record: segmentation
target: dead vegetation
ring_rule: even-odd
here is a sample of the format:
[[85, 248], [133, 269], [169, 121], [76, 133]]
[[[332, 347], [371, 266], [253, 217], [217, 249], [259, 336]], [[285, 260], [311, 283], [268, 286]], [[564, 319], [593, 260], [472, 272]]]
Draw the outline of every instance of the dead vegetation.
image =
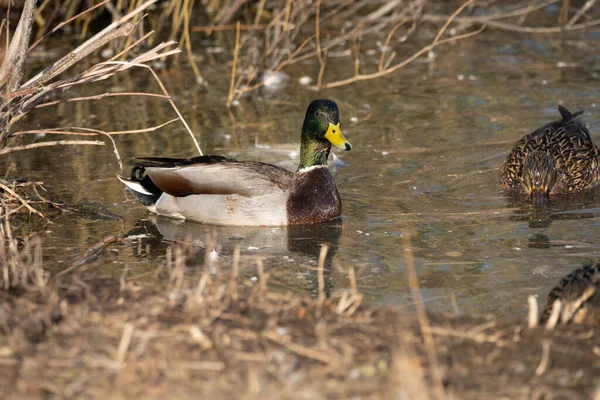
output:
[[[35, 1], [27, 1], [23, 10], [20, 22], [12, 39], [5, 58], [0, 69], [0, 88], [4, 88], [0, 117], [0, 142], [5, 145], [9, 137], [27, 133], [41, 133], [38, 131], [10, 132], [13, 125], [30, 112], [38, 108], [55, 105], [59, 102], [100, 100], [110, 96], [148, 96], [165, 98], [170, 102], [180, 121], [187, 126], [158, 77], [148, 65], [151, 61], [177, 54], [179, 50], [171, 48], [176, 42], [165, 42], [139, 54], [135, 54], [135, 48], [153, 33], [143, 35], [107, 61], [96, 64], [71, 77], [56, 79], [87, 56], [114, 40], [131, 35], [139, 24], [143, 12], [156, 1], [152, 0], [145, 2], [102, 30], [60, 59], [53, 63], [24, 83], [20, 82], [24, 72], [27, 53], [38, 44], [28, 47], [34, 10]], [[162, 90], [163, 94], [143, 93], [106, 93], [92, 96], [53, 101], [48, 100], [74, 87], [107, 79], [115, 74], [132, 68], [140, 68], [148, 70]], [[109, 133], [84, 128], [82, 133], [75, 128], [66, 128], [44, 131], [44, 132], [64, 135], [75, 134], [90, 136]], [[125, 57], [131, 54], [135, 55], [123, 61], [119, 61], [121, 57]], [[85, 12], [74, 17], [79, 19]], [[97, 143], [79, 143], [78, 144], [97, 144]], [[68, 144], [68, 141], [56, 144]], [[195, 142], [198, 151], [200, 146]], [[145, 131], [156, 129], [147, 128]], [[26, 149], [18, 148], [13, 151]]]
[[[163, 2], [120, 1], [115, 4], [107, 0], [100, 2], [80, 15], [76, 13], [83, 8], [81, 0], [69, 0], [52, 9], [46, 1], [35, 12], [33, 18], [40, 32], [49, 31], [49, 27], [60, 17], [67, 21], [75, 20], [82, 37], [89, 33], [90, 27], [95, 18], [108, 15], [117, 24], [134, 10], [153, 8], [146, 16], [145, 24], [137, 24], [136, 29], [142, 37], [143, 25], [168, 35], [170, 41], [179, 40], [178, 48], [184, 50], [198, 83], [206, 83], [193, 55], [203, 51], [193, 44], [198, 34], [213, 37], [220, 33], [234, 31], [236, 37], [231, 37], [233, 54], [230, 90], [227, 99], [227, 105], [264, 85], [269, 78], [276, 75], [292, 64], [314, 59], [319, 66], [310, 89], [319, 90], [338, 87], [362, 81], [380, 78], [398, 71], [424, 56], [433, 62], [438, 47], [477, 36], [487, 28], [523, 34], [563, 34], [580, 31], [600, 25], [600, 15], [594, 1], [588, 1], [579, 6], [567, 0], [550, 0], [512, 4], [491, 1], [479, 2], [425, 2], [420, 0], [298, 1], [234, 0], [196, 3], [188, 0], [174, 0]], [[341, 59], [352, 57], [345, 76], [327, 79], [327, 69]], [[364, 62], [366, 48], [361, 44], [376, 42], [380, 61], [373, 67]], [[559, 7], [558, 20], [549, 19], [544, 13], [549, 6]], [[191, 24], [195, 15], [205, 15], [210, 22], [200, 26]], [[112, 40], [124, 48], [133, 43], [128, 32], [121, 40]], [[151, 37], [145, 42], [150, 45], [155, 38]]]
[[[170, 246], [166, 263], [148, 276], [129, 276], [126, 270], [120, 278], [98, 278], [76, 269], [66, 274], [51, 274], [41, 267], [40, 238], [17, 238], [5, 217], [2, 227], [2, 278], [0, 314], [0, 393], [3, 398], [41, 397], [152, 398], [200, 396], [222, 398], [247, 396], [265, 398], [317, 398], [346, 397], [435, 399], [448, 398], [547, 398], [550, 393], [566, 398], [591, 397], [597, 389], [599, 328], [564, 326], [549, 330], [485, 316], [422, 315], [418, 317], [386, 307], [361, 305], [361, 296], [353, 288], [336, 298], [325, 298], [321, 288], [317, 298], [273, 290], [262, 264], [240, 266], [238, 257], [211, 272], [209, 256], [205, 265], [189, 265], [196, 249], [185, 242]], [[120, 251], [129, 251], [125, 241], [112, 241], [99, 247], [118, 244]], [[428, 319], [427, 332], [423, 332], [423, 316]], [[323, 274], [323, 262], [314, 273]]]
[[18, 292], [30, 290], [37, 291], [44, 294], [49, 274], [43, 269], [41, 251], [41, 241], [39, 237], [35, 236], [31, 238], [14, 238], [8, 217], [11, 213], [4, 211], [0, 230], [0, 235], [4, 239], [0, 241], [0, 285], [5, 292]]
[[[600, 16], [593, 7], [595, 1], [589, 1], [577, 9], [572, 9], [570, 1], [556, 0], [525, 3], [509, 7], [504, 3], [466, 1], [446, 15], [439, 12], [455, 2], [450, 2], [445, 8], [434, 2], [429, 3], [411, 0], [366, 1], [352, 2], [319, 0], [314, 2], [258, 2], [255, 13], [237, 11], [255, 2], [241, 1], [231, 2], [228, 7], [236, 10], [224, 11], [220, 14], [230, 16], [236, 11], [241, 17], [235, 24], [222, 25], [233, 18], [217, 18], [216, 25], [204, 27], [192, 27], [192, 31], [202, 31], [208, 34], [220, 29], [236, 31], [228, 105], [264, 85], [267, 80], [288, 66], [309, 59], [315, 60], [319, 66], [310, 89], [323, 90], [383, 77], [401, 69], [425, 55], [431, 61], [435, 59], [438, 46], [478, 36], [484, 29], [498, 29], [513, 32], [535, 34], [561, 34], [586, 29], [600, 24]], [[352, 57], [354, 62], [345, 62], [349, 67], [345, 77], [325, 78], [328, 64], [339, 64], [335, 59]], [[375, 67], [363, 67], [365, 53], [361, 43], [377, 42], [379, 61]], [[547, 20], [539, 17], [544, 8], [557, 3], [561, 8], [558, 21], [550, 21], [551, 26], [540, 26], [538, 21]], [[270, 16], [264, 23], [265, 15]]]
[[[600, 396], [597, 378], [600, 374], [600, 328], [573, 326], [539, 327], [537, 311], [533, 312], [528, 326], [505, 317], [429, 315], [425, 311], [411, 261], [406, 262], [416, 315], [391, 308], [364, 304], [356, 288], [352, 265], [347, 268], [351, 288], [335, 298], [325, 297], [322, 261], [315, 272], [320, 289], [316, 298], [274, 290], [260, 260], [251, 265], [239, 265], [239, 260], [211, 271], [208, 255], [203, 266], [188, 262], [195, 249], [188, 243], [171, 245], [165, 265], [142, 276], [130, 276], [126, 269], [120, 278], [99, 278], [79, 267], [90, 262], [108, 246], [127, 252], [130, 241], [120, 236], [106, 237], [69, 268], [51, 274], [53, 266], [42, 264], [40, 237], [22, 237], [13, 232], [10, 216], [21, 210], [38, 213], [23, 191], [37, 191], [39, 183], [2, 181], [3, 218], [0, 227], [0, 396], [4, 398], [41, 397], [155, 398], [206, 397], [316, 398], [347, 397], [437, 399], [446, 398], [575, 398]], [[505, 29], [506, 19], [515, 19], [513, 29], [551, 29], [525, 25], [528, 16], [551, 2], [541, 2], [495, 16], [477, 17], [461, 16], [463, 12], [474, 12], [469, 1], [450, 15], [427, 14], [419, 3], [389, 2], [286, 2], [269, 10], [265, 1], [251, 3], [258, 6], [250, 21], [227, 26], [250, 1], [231, 1], [219, 12], [212, 30], [236, 29], [230, 102], [264, 84], [263, 76], [305, 59], [318, 58], [315, 90], [385, 76], [440, 45], [478, 34], [483, 26]], [[11, 67], [4, 81], [6, 90], [2, 105], [2, 139], [40, 132], [35, 130], [12, 132], [11, 127], [28, 111], [55, 104], [52, 97], [76, 85], [102, 80], [118, 72], [177, 52], [162, 44], [145, 53], [131, 55], [128, 62], [116, 61], [120, 55], [129, 55], [139, 41], [133, 42], [111, 61], [97, 64], [67, 79], [60, 74], [110, 38], [127, 37], [140, 27], [121, 16], [111, 29], [87, 41], [76, 50], [24, 84]], [[388, 33], [375, 72], [365, 72], [360, 65], [360, 43], [365, 34], [386, 28]], [[440, 24], [424, 46], [401, 61], [389, 45], [396, 36], [405, 41], [426, 21]], [[325, 68], [338, 51], [356, 55], [350, 77], [335, 81], [325, 81]], [[590, 1], [561, 25], [564, 31], [597, 23], [592, 18], [584, 22]], [[112, 135], [121, 133], [67, 128], [42, 131], [47, 134], [75, 135]], [[46, 146], [87, 143], [63, 140], [4, 148], [0, 154]], [[102, 94], [64, 101], [91, 101], [114, 95], [170, 96], [165, 91], [161, 94], [138, 93]], [[331, 29], [351, 13], [359, 13], [362, 22], [341, 30]], [[175, 16], [189, 14], [194, 2], [181, 3]], [[22, 69], [22, 60], [9, 49], [8, 61]], [[410, 241], [403, 242], [407, 259], [411, 258]], [[272, 23], [261, 22], [268, 11]], [[23, 38], [14, 42], [23, 50]], [[35, 201], [47, 201], [37, 193]]]
[[[142, 2], [99, 32], [25, 82], [21, 82], [26, 68], [27, 55], [46, 37], [41, 38], [30, 46], [30, 38], [35, 17], [41, 11], [35, 9], [35, 0], [26, 0], [20, 18], [0, 68], [0, 155], [44, 147], [74, 145], [105, 145], [103, 140], [68, 140], [63, 137], [78, 136], [102, 136], [112, 143], [115, 155], [121, 165], [121, 160], [112, 135], [154, 131], [168, 124], [179, 120], [186, 128], [200, 154], [202, 154], [199, 144], [158, 76], [148, 64], [153, 61], [177, 54], [181, 50], [173, 48], [176, 43], [172, 41], [161, 43], [148, 50], [140, 51], [139, 47], [153, 32], [143, 34], [142, 25], [143, 14], [156, 0]], [[163, 98], [170, 103], [177, 117], [158, 126], [127, 131], [109, 132], [83, 127], [67, 127], [14, 131], [14, 127], [24, 116], [40, 108], [52, 106], [62, 102], [96, 101], [115, 96], [142, 96]], [[112, 92], [81, 97], [63, 98], [56, 99], [57, 96], [75, 87], [105, 80], [116, 74], [133, 68], [141, 69], [155, 80], [162, 93], [134, 92]], [[26, 186], [34, 187], [40, 184], [10, 182], [0, 179], [0, 186], [4, 200], [8, 204], [17, 204], [16, 208], [2, 208], [13, 213], [24, 208], [28, 211], [44, 218], [41, 212], [33, 207], [34, 201], [30, 200], [23, 190], [16, 191]], [[137, 40], [124, 43], [124, 48], [108, 60], [85, 67], [82, 71], [65, 78], [66, 72], [75, 67], [88, 56], [117, 39], [128, 38], [135, 32], [140, 32], [141, 36]], [[61, 135], [64, 139], [56, 140], [49, 140], [21, 145], [9, 145], [11, 139], [30, 134]], [[100, 5], [95, 5], [56, 26], [49, 34], [56, 32], [68, 24], [88, 17]], [[105, 1], [99, 4], [105, 6], [109, 4]], [[36, 192], [37, 199], [43, 198]]]

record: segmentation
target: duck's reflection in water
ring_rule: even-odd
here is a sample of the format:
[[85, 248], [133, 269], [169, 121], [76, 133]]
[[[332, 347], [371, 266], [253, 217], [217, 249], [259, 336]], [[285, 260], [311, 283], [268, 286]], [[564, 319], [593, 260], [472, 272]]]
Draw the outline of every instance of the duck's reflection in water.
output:
[[240, 248], [240, 273], [252, 279], [256, 276], [257, 259], [261, 260], [271, 276], [270, 284], [301, 292], [316, 294], [318, 289], [317, 268], [322, 245], [327, 245], [328, 249], [324, 264], [325, 291], [327, 295], [331, 294], [334, 284], [332, 280], [332, 265], [342, 234], [342, 223], [340, 219], [319, 224], [284, 227], [247, 227], [213, 226], [152, 216], [150, 218], [139, 220], [126, 236], [133, 242], [133, 257], [152, 260], [165, 258], [168, 247], [177, 242], [188, 242], [197, 250], [188, 261], [189, 267], [207, 267], [216, 273], [215, 264], [224, 269], [232, 268], [235, 247]]
[[516, 207], [515, 214], [508, 218], [512, 221], [516, 221], [527, 222], [529, 227], [537, 231], [529, 238], [529, 247], [534, 248], [549, 248], [557, 244], [559, 245], [564, 244], [561, 237], [550, 238], [545, 230], [547, 228], [556, 221], [595, 219], [600, 216], [600, 195], [597, 189], [588, 193], [576, 195], [568, 198], [554, 200], [542, 206], [538, 206], [528, 203], [519, 202], [514, 199], [508, 204], [512, 207]]

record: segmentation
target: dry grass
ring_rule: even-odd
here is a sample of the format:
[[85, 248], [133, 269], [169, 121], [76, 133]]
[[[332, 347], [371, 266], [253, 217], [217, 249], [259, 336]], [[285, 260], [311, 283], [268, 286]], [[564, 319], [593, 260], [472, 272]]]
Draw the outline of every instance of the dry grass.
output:
[[[162, 96], [170, 101], [179, 118], [189, 131], [188, 127], [158, 77], [147, 64], [152, 61], [177, 54], [178, 50], [169, 48], [176, 44], [172, 42], [163, 43], [141, 54], [137, 54], [125, 61], [118, 61], [120, 57], [130, 54], [138, 44], [144, 41], [150, 34], [144, 35], [138, 40], [125, 48], [108, 61], [96, 64], [71, 77], [63, 78], [63, 73], [73, 67], [90, 54], [116, 39], [130, 36], [134, 31], [137, 25], [129, 21], [138, 18], [149, 7], [154, 4], [155, 0], [145, 2], [86, 41], [24, 83], [20, 82], [25, 69], [33, 20], [34, 1], [27, 1], [15, 34], [12, 39], [6, 56], [0, 68], [0, 88], [3, 88], [0, 121], [0, 143], [5, 145], [11, 134], [12, 127], [28, 113], [37, 108], [56, 104], [57, 102], [46, 103], [49, 99], [74, 87], [107, 79], [119, 72], [134, 68], [148, 69], [163, 91]], [[144, 95], [157, 97], [150, 93], [111, 93], [110, 96]], [[82, 101], [97, 100], [107, 96], [106, 95], [72, 99], [70, 101]]]
[[[198, 152], [202, 154], [200, 146], [159, 77], [148, 64], [156, 60], [177, 54], [180, 50], [172, 48], [176, 42], [165, 42], [145, 51], [139, 52], [139, 46], [153, 33], [141, 34], [140, 38], [130, 43], [126, 42], [124, 48], [108, 61], [96, 63], [69, 77], [65, 77], [67, 71], [75, 67], [90, 54], [119, 39], [128, 38], [141, 27], [140, 23], [143, 13], [157, 1], [155, 0], [137, 2], [133, 8], [105, 28], [25, 82], [22, 81], [29, 52], [44, 38], [40, 39], [30, 46], [29, 44], [36, 13], [40, 14], [40, 8], [35, 9], [35, 1], [27, 0], [24, 4], [20, 19], [0, 67], [0, 150], [0, 155], [46, 147], [70, 145], [103, 145], [104, 141], [94, 140], [56, 140], [20, 145], [15, 145], [11, 139], [28, 134], [50, 134], [66, 136], [100, 136], [106, 138], [113, 145], [114, 153], [122, 169], [121, 160], [112, 135], [154, 131], [170, 123], [178, 120], [183, 124], [190, 135]], [[39, 108], [53, 106], [62, 102], [95, 101], [114, 96], [136, 96], [157, 97], [165, 99], [169, 102], [177, 118], [160, 125], [143, 129], [114, 132], [108, 132], [82, 127], [74, 127], [28, 130], [15, 132], [14, 127], [23, 117]], [[119, 92], [55, 100], [55, 98], [72, 88], [108, 79], [116, 74], [133, 68], [140, 69], [148, 73], [156, 82], [162, 94], [140, 92]], [[33, 207], [33, 203], [23, 191], [17, 192], [14, 185], [4, 180], [0, 180], [3, 201], [7, 204], [17, 204], [9, 213], [13, 213], [23, 209], [44, 218], [41, 212]], [[68, 24], [89, 18], [100, 5], [108, 7], [109, 3], [103, 2], [78, 14], [58, 25], [49, 34], [53, 33]]]
[[42, 265], [41, 246], [41, 240], [37, 235], [32, 238], [15, 238], [13, 234], [9, 219], [9, 207], [5, 205], [0, 226], [0, 237], [4, 238], [0, 242], [0, 286], [5, 292], [18, 291], [16, 292], [31, 290], [45, 293], [49, 274], [45, 272]]
[[[428, 56], [430, 62], [435, 58], [438, 47], [477, 36], [485, 29], [497, 29], [519, 33], [560, 34], [586, 29], [600, 24], [600, 17], [592, 6], [595, 1], [587, 2], [580, 9], [569, 10], [569, 1], [551, 0], [514, 6], [494, 2], [484, 3], [468, 0], [463, 3], [450, 2], [444, 7], [440, 3], [402, 0], [348, 2], [344, 1], [286, 2], [258, 3], [255, 14], [237, 12], [246, 1], [228, 2], [221, 14], [228, 18], [218, 18], [214, 26], [192, 27], [192, 31], [201, 31], [207, 34], [223, 30], [236, 30], [232, 69], [231, 87], [228, 98], [228, 104], [263, 86], [266, 78], [281, 71], [290, 65], [313, 58], [320, 67], [313, 75], [315, 84], [308, 87], [314, 90], [328, 89], [384, 77], [406, 67], [423, 56]], [[384, 43], [379, 44], [380, 58], [376, 67], [361, 66], [361, 61], [366, 58], [360, 43], [382, 41], [382, 32], [387, 32]], [[539, 17], [545, 7], [556, 3], [564, 5], [558, 21], [549, 21], [552, 26], [540, 26], [538, 21], [548, 19]], [[335, 76], [333, 80], [326, 80], [329, 63], [339, 64], [338, 58], [343, 58], [348, 70], [344, 77]], [[448, 8], [457, 3], [453, 12], [439, 15], [439, 9]], [[237, 23], [226, 25], [235, 15], [239, 15]], [[342, 68], [337, 67], [335, 72], [339, 75]], [[350, 54], [354, 60], [349, 62]]]
[[[73, 269], [70, 273], [51, 276], [42, 265], [38, 238], [17, 239], [4, 220], [1, 258], [3, 275], [0, 296], [4, 299], [0, 308], [0, 395], [4, 398], [38, 397], [133, 398], [186, 398], [192, 396], [219, 398], [257, 397], [264, 398], [377, 398], [428, 399], [438, 397], [433, 384], [441, 377], [444, 387], [444, 397], [485, 398], [495, 397], [530, 398], [539, 393], [557, 392], [568, 397], [592, 395], [600, 368], [594, 361], [600, 330], [581, 327], [560, 327], [548, 333], [543, 327], [528, 329], [525, 325], [499, 321], [491, 317], [453, 317], [428, 315], [428, 330], [435, 343], [438, 365], [434, 367], [421, 332], [422, 324], [415, 315], [385, 307], [359, 305], [362, 297], [352, 289], [338, 299], [305, 296], [274, 291], [268, 283], [269, 274], [257, 263], [257, 283], [239, 272], [248, 270], [251, 265], [237, 265], [239, 258], [234, 257], [234, 266], [220, 266], [217, 273], [209, 273], [209, 266], [188, 266], [196, 250], [188, 242], [170, 246], [166, 263], [152, 277], [129, 277], [125, 271], [121, 278], [94, 278]], [[127, 238], [93, 247], [95, 253], [106, 246], [118, 245], [124, 252]], [[432, 368], [439, 368], [440, 377], [434, 377]]]
[[[318, 61], [319, 66], [312, 89], [317, 90], [332, 88], [378, 78], [394, 73], [426, 55], [434, 58], [438, 46], [474, 37], [486, 29], [492, 29], [531, 34], [561, 34], [588, 29], [600, 24], [600, 16], [593, 0], [578, 7], [565, 0], [549, 0], [512, 5], [501, 2], [425, 2], [413, 0], [365, 0], [354, 2], [342, 0], [305, 2], [301, 1], [267, 2], [263, 0], [243, 0], [196, 2], [188, 0], [172, 0], [158, 3], [149, 13], [145, 25], [151, 28], [168, 34], [169, 40], [178, 40], [199, 83], [205, 82], [199, 67], [194, 60], [194, 32], [201, 32], [205, 35], [237, 29], [232, 67], [232, 86], [227, 100], [229, 104], [264, 85], [264, 78], [283, 70], [289, 65], [309, 59]], [[143, 1], [125, 1], [116, 2], [99, 2], [94, 10], [78, 17], [75, 27], [85, 38], [94, 19], [108, 15], [117, 22], [133, 10], [143, 6]], [[43, 2], [36, 11], [33, 19], [40, 32], [45, 32], [58, 21], [74, 19], [83, 8], [82, 0], [68, 0], [53, 8], [49, 2]], [[365, 53], [360, 44], [366, 40], [382, 40], [382, 32], [387, 32], [384, 43], [380, 43], [380, 59], [376, 68], [360, 66]], [[326, 80], [327, 65], [351, 53], [353, 57], [347, 76]], [[562, 8], [556, 21], [544, 15], [546, 7], [554, 4]], [[128, 34], [113, 41], [114, 49], [126, 47], [133, 42]], [[192, 26], [193, 15], [207, 15], [211, 23], [203, 26]], [[142, 31], [142, 25], [138, 25], [137, 30]], [[420, 46], [415, 52], [415, 44]]]
[[[541, 398], [551, 395], [575, 398], [589, 397], [598, 392], [600, 328], [558, 325], [549, 330], [537, 325], [537, 311], [532, 311], [529, 326], [506, 317], [429, 315], [423, 307], [408, 240], [405, 244], [410, 286], [417, 308], [416, 315], [377, 305], [362, 305], [362, 296], [357, 290], [352, 266], [347, 266], [350, 288], [337, 298], [327, 298], [324, 291], [325, 247], [316, 271], [319, 290], [316, 298], [275, 290], [269, 283], [269, 272], [258, 259], [255, 265], [239, 265], [239, 252], [232, 265], [224, 265], [211, 272], [208, 254], [204, 265], [190, 265], [189, 260], [196, 250], [188, 243], [173, 244], [167, 251], [167, 262], [148, 276], [130, 277], [125, 269], [121, 278], [99, 278], [89, 273], [91, 260], [111, 245], [127, 252], [128, 238], [109, 236], [81, 256], [81, 260], [59, 273], [51, 274], [52, 266], [43, 264], [39, 237], [21, 237], [13, 232], [10, 216], [21, 210], [38, 213], [25, 193], [37, 191], [39, 184], [0, 181], [3, 201], [0, 242], [0, 398], [46, 397], [121, 398], [257, 397], [264, 398], [397, 398], [401, 399], [460, 398]], [[257, 12], [243, 24], [236, 20], [236, 46], [230, 102], [261, 86], [263, 74], [312, 57], [319, 60], [316, 88], [333, 87], [379, 77], [395, 71], [440, 44], [458, 39], [465, 28], [476, 35], [482, 25], [505, 28], [500, 19], [524, 19], [510, 26], [537, 30], [522, 23], [546, 1], [482, 18], [468, 17], [470, 1], [448, 15], [425, 14], [417, 2], [255, 2]], [[1, 125], [5, 140], [16, 133], [10, 129], [27, 111], [54, 104], [49, 98], [75, 85], [96, 81], [176, 52], [165, 44], [141, 54], [133, 54], [128, 61], [99, 63], [69, 78], [58, 76], [75, 64], [67, 55], [25, 84], [7, 68]], [[413, 36], [424, 20], [438, 25], [424, 47], [402, 61], [395, 61], [396, 53], [384, 51], [374, 73], [360, 70], [360, 40], [366, 34], [387, 28], [386, 45], [396, 36]], [[126, 40], [141, 26], [132, 24], [121, 14], [111, 28], [83, 43], [78, 59], [111, 40]], [[326, 69], [331, 50], [343, 45], [355, 55], [350, 78], [326, 82]], [[233, 0], [216, 12], [214, 31], [227, 26], [249, 2]], [[189, 47], [189, 18], [194, 2], [172, 2], [173, 26], [182, 27]], [[580, 22], [589, 10], [584, 7], [577, 14], [562, 20], [565, 30], [593, 24], [595, 20]], [[353, 29], [332, 36], [336, 22], [351, 15], [361, 15]], [[68, 129], [44, 130], [49, 133], [86, 135], [99, 132]], [[24, 64], [17, 50], [6, 58], [22, 72]], [[131, 3], [138, 16], [150, 3]], [[240, 272], [256, 268], [257, 283]], [[137, 42], [131, 41], [124, 54], [132, 52]], [[263, 14], [270, 14], [269, 22], [262, 25]], [[70, 101], [86, 101], [100, 97], [91, 96]], [[159, 96], [171, 100], [165, 89]], [[37, 201], [49, 203], [37, 193]]]

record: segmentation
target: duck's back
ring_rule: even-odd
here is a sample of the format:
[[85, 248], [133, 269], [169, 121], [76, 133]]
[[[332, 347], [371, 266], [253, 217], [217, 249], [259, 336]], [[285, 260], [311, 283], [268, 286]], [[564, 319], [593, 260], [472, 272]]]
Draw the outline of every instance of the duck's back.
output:
[[185, 219], [220, 225], [259, 226], [280, 226], [289, 225], [286, 204], [296, 174], [274, 165], [251, 161], [243, 161], [217, 156], [201, 156], [189, 159], [155, 158], [139, 159], [130, 179], [121, 179], [138, 199], [151, 211], [157, 214], [179, 219]]
[[528, 155], [535, 151], [545, 152], [554, 163], [557, 173], [557, 180], [552, 190], [552, 195], [578, 192], [598, 185], [600, 179], [598, 167], [598, 149], [593, 143], [589, 132], [586, 126], [576, 118], [581, 112], [573, 114], [560, 105], [559, 108], [562, 118], [547, 124], [525, 136], [515, 144], [500, 170], [500, 183], [505, 189], [514, 190], [519, 190], [522, 182], [522, 174], [523, 166]]

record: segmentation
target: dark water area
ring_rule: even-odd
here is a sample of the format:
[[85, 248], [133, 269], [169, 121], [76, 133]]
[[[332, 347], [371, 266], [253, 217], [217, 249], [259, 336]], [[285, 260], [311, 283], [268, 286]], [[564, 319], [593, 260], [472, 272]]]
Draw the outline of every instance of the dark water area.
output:
[[[313, 99], [326, 96], [339, 104], [344, 135], [353, 144], [352, 152], [333, 151], [339, 159], [330, 163], [344, 205], [342, 222], [302, 228], [225, 228], [153, 217], [125, 191], [115, 175], [121, 171], [110, 146], [56, 147], [12, 154], [4, 163], [10, 175], [43, 181], [47, 198], [68, 202], [91, 201], [102, 203], [125, 220], [73, 213], [53, 217], [53, 223], [44, 228], [44, 259], [49, 267], [58, 270], [69, 267], [104, 236], [117, 234], [133, 236], [132, 245], [104, 251], [99, 258], [81, 267], [98, 276], [150, 275], [164, 262], [170, 241], [190, 237], [199, 250], [196, 268], [204, 268], [205, 260], [216, 257], [214, 264], [230, 269], [234, 246], [240, 247], [242, 270], [250, 282], [256, 278], [255, 261], [260, 257], [271, 276], [271, 285], [298, 292], [316, 292], [316, 266], [322, 242], [332, 246], [327, 262], [327, 291], [332, 296], [349, 286], [348, 267], [354, 267], [359, 290], [372, 302], [411, 307], [401, 236], [410, 233], [420, 285], [428, 310], [467, 313], [493, 312], [508, 317], [522, 316], [526, 311], [527, 295], [537, 295], [541, 302], [561, 277], [597, 257], [600, 240], [600, 197], [595, 192], [539, 208], [509, 198], [497, 188], [497, 171], [514, 142], [545, 123], [558, 118], [557, 104], [563, 104], [572, 111], [586, 110], [582, 117], [596, 142], [600, 143], [599, 77], [598, 32], [577, 33], [561, 41], [558, 37], [491, 33], [436, 49], [434, 61], [423, 58], [389, 76], [321, 92], [310, 91], [299, 83], [300, 76], [317, 76], [318, 64], [312, 59], [284, 69], [291, 76], [288, 86], [276, 91], [261, 89], [242, 99], [238, 106], [226, 109], [231, 57], [230, 37], [207, 41], [198, 37], [199, 66], [209, 84], [204, 87], [197, 85], [194, 76], [181, 59], [158, 73], [206, 153], [269, 162], [292, 169], [297, 168], [300, 129], [307, 104]], [[39, 110], [19, 128], [77, 126], [113, 131], [140, 129], [176, 118], [167, 101], [155, 98], [121, 97], [66, 104]], [[179, 121], [153, 132], [112, 136], [127, 168], [137, 156], [191, 157], [197, 155], [192, 142]], [[92, 85], [72, 96], [113, 91], [159, 91], [150, 74], [142, 69]], [[328, 59], [324, 82], [352, 75], [352, 54]], [[379, 61], [379, 49], [365, 45], [360, 68], [375, 70]], [[412, 49], [410, 44], [398, 44], [399, 57]], [[212, 51], [223, 46], [225, 53]]]

